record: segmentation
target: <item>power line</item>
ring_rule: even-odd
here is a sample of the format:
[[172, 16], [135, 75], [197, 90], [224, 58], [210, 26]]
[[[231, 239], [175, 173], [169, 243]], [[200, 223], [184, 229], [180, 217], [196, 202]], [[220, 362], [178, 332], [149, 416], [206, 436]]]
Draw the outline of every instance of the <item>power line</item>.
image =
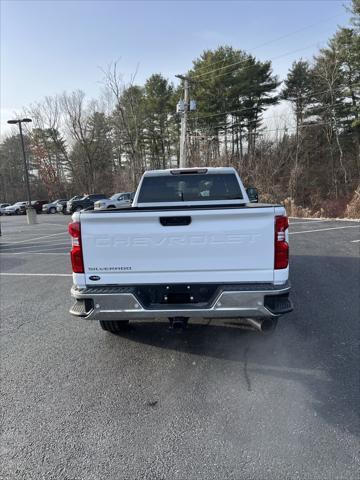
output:
[[[225, 121], [215, 124], [209, 125], [209, 127], [214, 128], [223, 128], [228, 127], [226, 128], [232, 129], [235, 127], [240, 126], [244, 128], [246, 128], [251, 124], [261, 121], [274, 119], [276, 120], [279, 118], [275, 116], [269, 116], [261, 119], [251, 120], [249, 120], [246, 124], [242, 125], [241, 124], [237, 122], [233, 124], [230, 122]], [[263, 128], [260, 124], [259, 128]], [[311, 124], [305, 124], [308, 125], [313, 125]], [[293, 127], [289, 127], [287, 128], [291, 128]]]
[[[335, 123], [331, 122], [317, 122], [319, 123], [305, 124], [299, 125], [299, 128], [308, 128], [326, 125], [332, 125]], [[271, 129], [266, 129], [262, 131], [258, 132], [258, 134], [260, 133], [262, 134], [267, 132], [282, 131], [292, 130], [296, 130], [297, 127], [295, 126], [290, 126], [292, 127], [287, 127]]]
[[[313, 46], [317, 46], [318, 42], [316, 43], [308, 46], [301, 49], [296, 50], [268, 59], [267, 62], [282, 58], [291, 54], [296, 53], [299, 51], [308, 49], [312, 47]], [[236, 69], [229, 72], [225, 72], [216, 76], [212, 77], [212, 80], [216, 78], [219, 78], [233, 73], [237, 71]], [[256, 63], [247, 67], [242, 68], [238, 71], [244, 71], [248, 69], [256, 67]], [[224, 67], [225, 69], [233, 65], [229, 65], [225, 67]], [[197, 78], [195, 77], [190, 77], [191, 80]], [[201, 82], [201, 80], [197, 80], [197, 82]], [[213, 72], [208, 72], [209, 74]], [[202, 74], [205, 75], [207, 74]]]
[[235, 113], [244, 112], [242, 111], [254, 110], [257, 108], [255, 107], [247, 107], [249, 108], [245, 108], [237, 110], [233, 110], [225, 112], [218, 113], [206, 115], [205, 116], [189, 117], [195, 120], [201, 120], [207, 118], [223, 115], [227, 115]]
[[[286, 120], [282, 120], [275, 116], [269, 116], [261, 119], [254, 120], [250, 120], [245, 124], [241, 125], [240, 123], [236, 123], [232, 124], [228, 122], [227, 121], [215, 124], [209, 125], [212, 129], [218, 129], [216, 128], [224, 129], [225, 127], [229, 129], [230, 130], [234, 129], [236, 127], [248, 128], [250, 124], [251, 124], [255, 123], [259, 121], [262, 122], [265, 120], [269, 120], [274, 119], [274, 120], [285, 121]], [[314, 123], [304, 123], [297, 126], [300, 128], [311, 126], [327, 124], [334, 124], [334, 122], [315, 122], [314, 120]], [[296, 129], [296, 126], [289, 126], [288, 129]], [[259, 125], [260, 130], [261, 129], [265, 127], [262, 125]]]
[[[278, 116], [272, 115], [271, 116], [267, 116], [262, 118], [258, 118], [250, 120], [247, 120], [242, 126], [246, 128], [251, 124], [253, 123], [260, 122], [273, 119], [281, 121], [281, 120]], [[225, 119], [225, 121], [215, 124], [208, 124], [211, 128], [215, 128], [228, 126], [230, 129], [235, 127], [236, 126], [241, 126], [241, 123], [237, 122], [233, 124]], [[299, 125], [299, 127], [306, 126], [310, 126], [314, 124], [306, 123], [301, 124], [303, 125]], [[334, 108], [342, 107], [344, 105], [338, 105]], [[193, 117], [192, 120], [197, 120], [196, 117]], [[317, 125], [321, 124], [321, 122], [316, 122]], [[321, 108], [321, 110], [325, 110], [325, 108]], [[333, 121], [328, 123], [333, 124]], [[344, 116], [348, 118], [349, 115]], [[311, 116], [316, 116], [316, 114], [315, 114]], [[290, 128], [294, 128], [292, 127], [287, 127]], [[262, 128], [261, 125], [260, 128]]]
[[[213, 70], [199, 75], [191, 76], [190, 79], [192, 80], [203, 77], [204, 76], [209, 75], [220, 70], [226, 69], [240, 64], [248, 62], [250, 59], [249, 57], [246, 61], [242, 60]], [[318, 45], [319, 42], [316, 42], [316, 43], [291, 51], [288, 52], [272, 58], [266, 61], [272, 61], [292, 54], [301, 51], [306, 50], [313, 47]], [[222, 74], [212, 77], [212, 79], [217, 78], [232, 73], [236, 70], [234, 70], [230, 72], [226, 72]], [[255, 64], [240, 69], [240, 71], [244, 71], [255, 66], [256, 66], [256, 62]]]
[[[256, 132], [252, 132], [253, 135], [263, 135], [269, 132], [285, 131], [292, 130], [296, 130], [297, 126], [288, 126], [286, 127], [270, 129], [263, 129]], [[319, 122], [317, 123], [300, 125], [299, 128], [308, 128], [321, 126], [326, 125], [333, 125], [333, 122]], [[349, 134], [353, 134], [351, 131]]]
[[[325, 23], [330, 20], [340, 17], [342, 15], [336, 15], [323, 20], [324, 21], [314, 23], [293, 31], [263, 43], [256, 46], [248, 50], [252, 51], [263, 47], [289, 37], [293, 35], [308, 29], [323, 23]], [[224, 63], [225, 59], [224, 59], [213, 63], [210, 68], [214, 67], [214, 66], [219, 64]], [[199, 71], [209, 68], [208, 66], [200, 67]], [[245, 60], [243, 61], [245, 62], [249, 59]]]
[[[233, 114], [234, 113], [239, 113], [250, 110], [255, 110], [259, 107], [246, 107], [248, 108], [244, 108], [236, 110], [232, 110], [225, 112], [216, 113], [202, 116], [190, 117], [190, 118], [198, 120], [217, 116]], [[310, 98], [315, 95], [320, 95], [324, 93], [330, 93], [332, 92], [328, 89], [325, 90], [320, 92], [312, 92], [308, 95], [303, 95], [302, 99]], [[360, 86], [360, 82], [359, 84], [356, 83], [352, 85], [353, 87]], [[334, 91], [338, 91], [338, 89], [334, 89]]]

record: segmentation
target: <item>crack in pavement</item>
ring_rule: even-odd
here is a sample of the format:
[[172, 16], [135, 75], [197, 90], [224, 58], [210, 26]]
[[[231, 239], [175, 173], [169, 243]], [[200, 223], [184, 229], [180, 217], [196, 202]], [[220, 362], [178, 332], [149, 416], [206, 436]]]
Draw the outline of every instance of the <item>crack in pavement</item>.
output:
[[252, 390], [252, 388], [250, 379], [248, 371], [248, 355], [249, 347], [246, 347], [245, 351], [244, 352], [244, 361], [243, 368], [244, 376], [246, 381], [247, 387], [247, 389], [250, 393]]

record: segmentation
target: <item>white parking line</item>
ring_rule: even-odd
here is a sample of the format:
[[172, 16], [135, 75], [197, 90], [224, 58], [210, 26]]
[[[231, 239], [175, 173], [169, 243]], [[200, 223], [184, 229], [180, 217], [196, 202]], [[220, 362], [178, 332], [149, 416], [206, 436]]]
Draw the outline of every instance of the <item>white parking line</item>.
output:
[[297, 222], [289, 222], [291, 227], [293, 225], [307, 224], [318, 223], [325, 222], [329, 222], [329, 220], [311, 220], [313, 221]]
[[16, 242], [11, 242], [7, 243], [7, 245], [14, 244], [19, 244], [29, 242], [36, 240], [41, 240], [39, 239], [47, 238], [60, 235], [68, 235], [68, 232], [59, 232], [61, 233], [57, 233], [43, 236], [29, 239], [24, 240]]
[[54, 244], [48, 243], [44, 243], [32, 245], [4, 245], [0, 247], [0, 252], [4, 251], [5, 253], [9, 249], [11, 250], [19, 248], [27, 249], [30, 248], [49, 248], [61, 246], [65, 248], [70, 248], [72, 243], [68, 242], [67, 243], [63, 242], [61, 243], [52, 243]]
[[344, 218], [332, 218], [326, 217], [314, 218], [298, 217], [294, 217], [290, 216], [287, 218], [292, 219], [307, 220], [309, 221], [305, 223], [310, 223], [313, 221], [326, 221], [345, 222], [353, 222], [360, 223], [360, 219]]
[[69, 222], [70, 224], [70, 221], [64, 224], [58, 223], [52, 223], [42, 222], [38, 225], [41, 225], [42, 227], [42, 225], [46, 226], [48, 225], [55, 226], [59, 227], [64, 228], [65, 225], [66, 229]]
[[70, 255], [69, 253], [57, 252], [42, 252], [36, 251], [38, 252], [31, 252], [28, 251], [24, 252], [0, 252], [0, 255], [4, 256], [5, 255], [64, 255], [68, 256]]
[[16, 273], [2, 272], [1, 271], [0, 276], [34, 276], [53, 277], [72, 277], [72, 275], [70, 274], [47, 273]]
[[33, 225], [21, 224], [23, 225], [5, 224], [14, 228], [16, 227], [20, 227], [22, 231], [28, 232], [35, 231], [45, 228], [49, 226], [54, 226], [61, 227], [66, 229], [67, 227], [67, 223], [63, 224], [58, 223], [53, 223], [39, 222], [39, 223]]
[[322, 229], [316, 229], [304, 231], [293, 232], [289, 232], [289, 235], [301, 234], [308, 233], [318, 232], [325, 231], [342, 229], [351, 228], [357, 228], [359, 229], [360, 227], [356, 225], [357, 226], [351, 225], [353, 226], [335, 227], [328, 228]]
[[306, 220], [311, 221], [315, 220], [319, 220], [319, 218], [314, 218], [302, 217], [290, 216], [287, 218], [291, 219], [295, 219]]
[[[42, 231], [31, 232], [20, 230], [22, 231], [10, 232], [4, 232], [5, 237], [7, 238], [12, 237], [16, 237], [23, 236], [23, 235], [31, 237], [32, 236], [47, 235], [49, 230], [45, 229]], [[18, 238], [14, 238], [15, 241]]]
[[351, 243], [356, 243], [360, 242], [360, 239], [356, 240], [352, 240]]

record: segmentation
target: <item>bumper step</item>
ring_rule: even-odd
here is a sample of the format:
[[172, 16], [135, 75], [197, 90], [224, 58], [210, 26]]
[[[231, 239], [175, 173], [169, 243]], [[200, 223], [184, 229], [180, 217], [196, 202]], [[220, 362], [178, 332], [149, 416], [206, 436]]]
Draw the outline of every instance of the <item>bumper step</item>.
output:
[[77, 299], [73, 305], [70, 310], [70, 314], [75, 315], [73, 316], [85, 317], [90, 314], [93, 309], [93, 303], [91, 299]]
[[289, 293], [285, 293], [287, 294], [272, 296], [265, 296], [264, 302], [264, 306], [270, 311], [274, 314], [279, 315], [291, 312], [293, 309], [293, 305], [289, 297]]

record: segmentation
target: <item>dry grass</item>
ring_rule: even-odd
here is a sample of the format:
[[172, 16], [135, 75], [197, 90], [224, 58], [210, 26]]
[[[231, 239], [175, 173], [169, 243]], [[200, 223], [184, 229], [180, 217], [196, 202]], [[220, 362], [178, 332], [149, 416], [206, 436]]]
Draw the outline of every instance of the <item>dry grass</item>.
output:
[[347, 218], [356, 219], [360, 219], [360, 185], [355, 191], [353, 196], [352, 198], [348, 204], [345, 211], [345, 217]]
[[293, 199], [289, 197], [282, 202], [286, 209], [288, 216], [306, 218], [339, 218], [360, 219], [360, 186], [354, 193], [353, 197], [349, 201], [345, 198], [328, 200], [323, 201], [314, 208], [303, 207], [299, 205], [296, 205]]
[[294, 199], [293, 199], [289, 197], [282, 202], [286, 209], [287, 215], [293, 217], [311, 218], [322, 217], [321, 212], [317, 212], [316, 214], [308, 208], [305, 208], [301, 206], [295, 204]]

